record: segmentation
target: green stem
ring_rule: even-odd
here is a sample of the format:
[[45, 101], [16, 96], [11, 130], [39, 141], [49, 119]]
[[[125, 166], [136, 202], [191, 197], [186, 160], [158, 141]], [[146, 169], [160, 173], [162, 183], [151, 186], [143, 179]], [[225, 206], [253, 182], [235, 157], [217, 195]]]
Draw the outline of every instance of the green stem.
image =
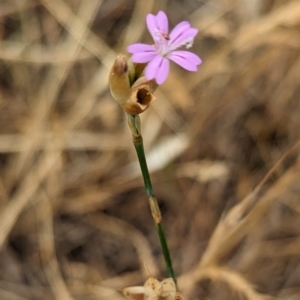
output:
[[172, 265], [172, 262], [167, 242], [162, 223], [161, 215], [157, 200], [154, 193], [148, 169], [143, 143], [140, 127], [140, 121], [139, 116], [132, 115], [128, 115], [128, 123], [133, 135], [133, 141], [134, 145], [138, 158], [146, 190], [147, 195], [149, 198], [149, 203], [152, 215], [155, 223], [161, 246], [167, 270], [169, 277], [173, 278], [173, 279], [176, 284], [176, 279]]
[[135, 149], [137, 153], [138, 158], [142, 174], [146, 191], [148, 197], [155, 197], [151, 181], [145, 156], [143, 144], [143, 143], [142, 139], [141, 142], [134, 142]]

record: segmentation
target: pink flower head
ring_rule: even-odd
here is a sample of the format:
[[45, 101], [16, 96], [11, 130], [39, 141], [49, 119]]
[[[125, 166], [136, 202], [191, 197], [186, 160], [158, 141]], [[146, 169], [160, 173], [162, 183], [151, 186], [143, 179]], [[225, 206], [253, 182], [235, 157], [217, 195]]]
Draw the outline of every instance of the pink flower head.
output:
[[188, 51], [175, 50], [185, 45], [187, 49], [192, 46], [194, 38], [198, 32], [197, 28], [192, 28], [189, 22], [185, 21], [179, 23], [171, 32], [168, 36], [168, 19], [166, 15], [163, 11], [159, 11], [157, 15], [149, 14], [147, 16], [146, 21], [148, 29], [156, 45], [151, 45], [138, 43], [128, 46], [127, 51], [132, 54], [133, 54], [131, 60], [136, 63], [148, 63], [148, 64], [145, 70], [145, 76], [148, 81], [154, 79], [160, 86], [166, 79], [169, 72], [169, 60], [173, 61], [188, 71], [197, 72], [197, 66], [201, 64], [201, 59], [196, 55]]

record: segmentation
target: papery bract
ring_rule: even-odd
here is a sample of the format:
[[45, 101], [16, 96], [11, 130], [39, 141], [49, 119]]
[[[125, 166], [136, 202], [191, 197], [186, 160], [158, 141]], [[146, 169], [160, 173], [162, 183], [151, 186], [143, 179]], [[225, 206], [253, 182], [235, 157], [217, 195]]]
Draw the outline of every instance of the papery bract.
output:
[[127, 56], [119, 54], [115, 60], [109, 74], [109, 83], [111, 94], [116, 101], [128, 114], [135, 115], [139, 114], [145, 111], [149, 106], [151, 102], [155, 100], [155, 98], [153, 94], [154, 90], [154, 82], [148, 80], [143, 76], [134, 81], [135, 75], [135, 69], [133, 64]]

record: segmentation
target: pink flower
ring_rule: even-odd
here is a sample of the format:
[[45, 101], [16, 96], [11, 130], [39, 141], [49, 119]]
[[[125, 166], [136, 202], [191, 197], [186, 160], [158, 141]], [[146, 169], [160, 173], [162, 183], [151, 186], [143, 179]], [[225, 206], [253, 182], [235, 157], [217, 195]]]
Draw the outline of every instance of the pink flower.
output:
[[188, 71], [197, 72], [197, 66], [201, 64], [201, 59], [196, 55], [188, 51], [177, 51], [178, 47], [186, 46], [186, 48], [190, 48], [192, 46], [194, 39], [198, 32], [197, 28], [191, 28], [190, 23], [186, 21], [179, 23], [171, 32], [168, 36], [168, 19], [166, 15], [163, 11], [159, 11], [157, 15], [148, 14], [146, 20], [148, 29], [156, 45], [151, 45], [139, 43], [128, 46], [127, 51], [132, 54], [133, 54], [131, 60], [136, 63], [148, 63], [148, 64], [145, 70], [145, 76], [148, 81], [154, 79], [160, 86], [166, 79], [169, 72], [169, 60], [173, 61]]

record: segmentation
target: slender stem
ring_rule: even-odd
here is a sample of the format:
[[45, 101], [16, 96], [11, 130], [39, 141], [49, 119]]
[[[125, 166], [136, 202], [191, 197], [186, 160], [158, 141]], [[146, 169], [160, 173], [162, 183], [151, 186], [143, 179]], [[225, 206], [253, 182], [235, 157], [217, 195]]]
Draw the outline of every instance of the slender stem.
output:
[[139, 116], [132, 115], [128, 115], [128, 123], [132, 133], [133, 137], [133, 142], [138, 158], [144, 182], [147, 194], [152, 215], [155, 223], [161, 246], [167, 270], [169, 277], [173, 278], [173, 279], [176, 284], [176, 279], [174, 271], [172, 266], [172, 262], [169, 250], [162, 223], [162, 219], [160, 210], [158, 204], [157, 200], [154, 193], [150, 177], [147, 164], [140, 127], [140, 121]]
[[157, 223], [156, 226], [160, 241], [162, 250], [163, 252], [165, 263], [167, 268], [168, 276], [172, 278], [177, 286], [177, 283], [175, 275], [172, 264], [172, 262], [167, 242], [162, 224], [163, 223]]
[[134, 146], [137, 154], [141, 170], [147, 195], [149, 197], [153, 197], [155, 196], [154, 193], [150, 177], [146, 160], [144, 150], [142, 137], [140, 141], [138, 141], [134, 142]]

